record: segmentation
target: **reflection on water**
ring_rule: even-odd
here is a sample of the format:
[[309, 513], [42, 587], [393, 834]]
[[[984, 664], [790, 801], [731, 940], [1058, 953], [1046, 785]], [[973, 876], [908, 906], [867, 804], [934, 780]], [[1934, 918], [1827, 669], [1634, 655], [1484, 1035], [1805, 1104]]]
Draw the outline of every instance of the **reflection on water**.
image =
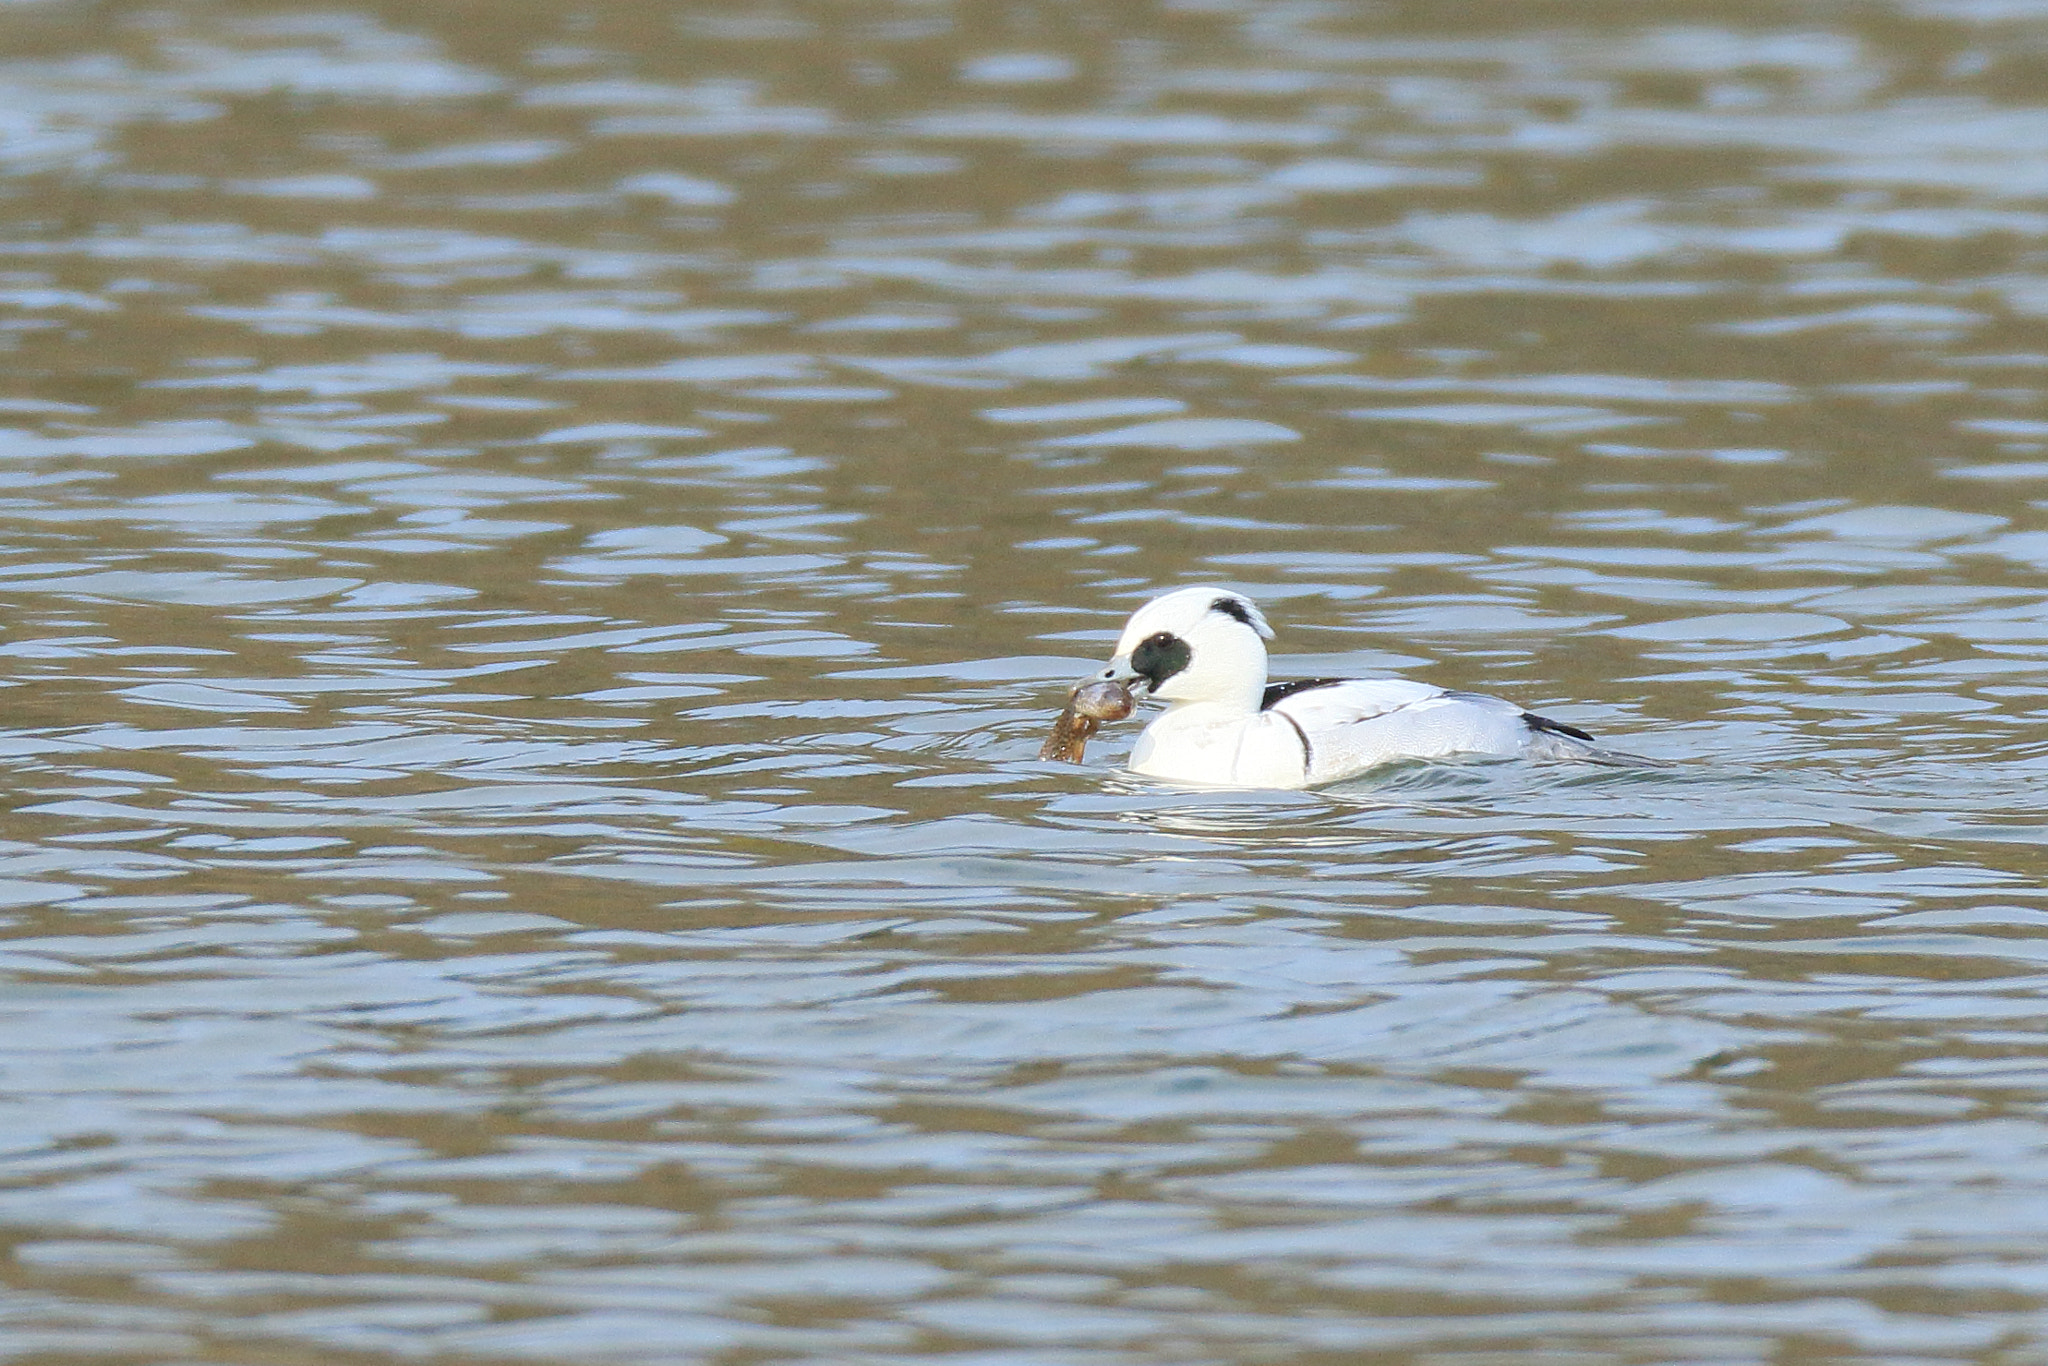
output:
[[[9, 806], [0, 857], [5, 1353], [21, 1360], [996, 1361], [1108, 1366], [1257, 1360], [2026, 1362], [2048, 1337], [2041, 671], [2047, 667], [2043, 12], [2034, 4], [1909, 0], [1851, 10], [890, 4], [386, 10], [260, 2], [112, 10], [52, 0], [0, 7], [0, 583]], [[1196, 578], [1247, 587], [1276, 619], [1286, 673], [1394, 670], [1501, 693], [1668, 761], [1657, 773], [1467, 763], [1391, 770], [1318, 793], [1182, 791], [1118, 773], [1135, 726], [1102, 736], [1083, 770], [1034, 760], [1060, 694], [1150, 592]]]

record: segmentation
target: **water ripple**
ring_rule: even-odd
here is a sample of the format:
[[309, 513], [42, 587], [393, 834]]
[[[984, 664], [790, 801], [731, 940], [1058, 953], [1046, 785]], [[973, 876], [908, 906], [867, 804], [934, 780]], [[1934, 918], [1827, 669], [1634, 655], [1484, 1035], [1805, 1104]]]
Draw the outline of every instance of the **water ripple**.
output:
[[[1916, 0], [1853, 15], [1442, 16], [1225, 3], [995, 29], [960, 7], [858, 4], [711, 14], [601, 5], [581, 16], [159, 11], [110, 27], [58, 6], [0, 6], [0, 346], [0, 495], [7, 826], [0, 833], [8, 1347], [18, 1355], [207, 1359], [227, 1336], [270, 1356], [1039, 1361], [1095, 1366], [1272, 1356], [2001, 1362], [2041, 1340], [2041, 873], [2042, 473], [2036, 7]], [[1671, 765], [1629, 773], [1485, 762], [1387, 768], [1317, 793], [1187, 790], [1122, 772], [1136, 726], [1110, 727], [1078, 767], [1035, 758], [1064, 689], [1107, 656], [1125, 613], [1166, 584], [1228, 580], [1261, 598], [1282, 674], [1407, 673], [1535, 706]]]

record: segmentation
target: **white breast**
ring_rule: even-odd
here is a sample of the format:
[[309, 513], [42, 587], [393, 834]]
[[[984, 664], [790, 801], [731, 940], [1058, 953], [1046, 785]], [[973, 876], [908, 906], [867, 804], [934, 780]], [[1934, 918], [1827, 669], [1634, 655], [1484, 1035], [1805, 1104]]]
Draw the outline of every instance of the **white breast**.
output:
[[1249, 715], [1204, 705], [1177, 706], [1154, 720], [1139, 737], [1128, 764], [1135, 772], [1182, 781], [1261, 787], [1301, 787], [1309, 781], [1304, 748], [1298, 732], [1288, 720], [1270, 711]]

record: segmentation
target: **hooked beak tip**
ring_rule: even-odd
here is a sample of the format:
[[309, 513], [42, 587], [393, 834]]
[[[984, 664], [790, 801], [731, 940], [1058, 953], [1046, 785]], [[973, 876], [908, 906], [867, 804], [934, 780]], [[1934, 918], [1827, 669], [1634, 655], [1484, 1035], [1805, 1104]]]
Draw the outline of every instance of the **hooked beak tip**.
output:
[[1102, 669], [1098, 675], [1101, 680], [1114, 683], [1122, 687], [1136, 699], [1142, 700], [1150, 695], [1153, 684], [1152, 679], [1145, 675], [1118, 669], [1113, 666]]

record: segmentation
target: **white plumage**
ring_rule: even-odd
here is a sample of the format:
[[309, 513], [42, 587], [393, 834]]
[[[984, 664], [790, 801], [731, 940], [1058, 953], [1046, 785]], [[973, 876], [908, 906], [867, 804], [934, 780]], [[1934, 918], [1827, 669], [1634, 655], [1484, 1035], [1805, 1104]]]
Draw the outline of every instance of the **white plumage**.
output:
[[1530, 713], [1502, 699], [1400, 679], [1319, 679], [1268, 685], [1266, 641], [1273, 633], [1257, 606], [1241, 594], [1222, 588], [1189, 587], [1158, 596], [1131, 615], [1104, 676], [1169, 705], [1140, 735], [1128, 762], [1136, 772], [1170, 779], [1233, 786], [1296, 788], [1331, 782], [1386, 763], [1465, 755], [1507, 757], [1533, 755], [1633, 766], [1654, 762], [1603, 748], [1582, 731]]

